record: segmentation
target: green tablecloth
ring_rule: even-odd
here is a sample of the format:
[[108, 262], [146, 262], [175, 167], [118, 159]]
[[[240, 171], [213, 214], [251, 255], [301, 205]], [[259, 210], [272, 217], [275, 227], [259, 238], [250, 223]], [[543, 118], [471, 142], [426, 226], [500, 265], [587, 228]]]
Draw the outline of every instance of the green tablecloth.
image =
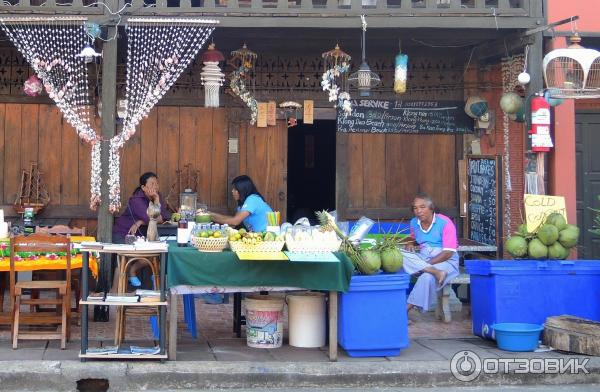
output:
[[181, 247], [171, 244], [168, 251], [167, 283], [169, 288], [180, 285], [205, 286], [228, 286], [243, 287], [266, 286], [295, 287], [316, 290], [338, 291], [347, 292], [353, 268], [349, 259], [343, 253], [336, 253], [339, 263], [329, 262], [325, 263], [313, 262], [294, 263], [287, 261], [255, 261], [239, 260], [234, 252], [228, 251], [213, 253], [200, 252], [192, 247]]

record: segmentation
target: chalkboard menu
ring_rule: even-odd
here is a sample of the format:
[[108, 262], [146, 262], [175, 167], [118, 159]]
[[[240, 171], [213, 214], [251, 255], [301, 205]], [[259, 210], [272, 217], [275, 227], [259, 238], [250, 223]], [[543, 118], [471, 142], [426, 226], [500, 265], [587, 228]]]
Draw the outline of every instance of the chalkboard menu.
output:
[[415, 134], [457, 134], [470, 133], [474, 131], [474, 122], [464, 111], [464, 103], [459, 101], [393, 101], [364, 99], [364, 100], [352, 100], [352, 114], [346, 114], [339, 106], [337, 113], [337, 132], [352, 133], [392, 133]]
[[502, 199], [501, 192], [501, 161], [500, 157], [494, 156], [469, 156], [467, 159], [467, 178], [468, 212], [467, 210], [468, 224], [468, 236], [471, 240], [490, 245], [499, 246], [502, 224], [501, 203]]

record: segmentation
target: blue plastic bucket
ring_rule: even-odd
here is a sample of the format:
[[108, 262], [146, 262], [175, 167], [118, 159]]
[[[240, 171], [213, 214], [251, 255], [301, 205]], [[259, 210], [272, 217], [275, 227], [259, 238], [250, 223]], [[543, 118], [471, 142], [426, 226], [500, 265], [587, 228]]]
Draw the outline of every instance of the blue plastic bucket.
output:
[[534, 351], [538, 346], [540, 334], [544, 327], [537, 324], [519, 323], [499, 323], [491, 325], [493, 330], [494, 330], [497, 344], [500, 349], [508, 351], [524, 352], [529, 351]]

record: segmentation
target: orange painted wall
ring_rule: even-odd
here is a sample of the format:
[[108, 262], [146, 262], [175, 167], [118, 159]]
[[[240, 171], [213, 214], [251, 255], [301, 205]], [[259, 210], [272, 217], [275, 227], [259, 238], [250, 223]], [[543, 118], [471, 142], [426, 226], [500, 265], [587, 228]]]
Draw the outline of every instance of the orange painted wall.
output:
[[[579, 16], [579, 20], [576, 21], [578, 31], [582, 33], [589, 32], [596, 32], [600, 31], [600, 19], [598, 16], [598, 7], [600, 2], [597, 0], [548, 0], [548, 22], [550, 23], [577, 15]], [[570, 31], [572, 26], [568, 23], [561, 26], [556, 27], [556, 31]]]
[[[567, 212], [567, 216], [569, 223], [575, 224], [576, 220], [576, 149], [575, 144], [576, 140], [575, 129], [575, 100], [565, 100], [565, 102], [554, 109], [554, 141], [555, 147], [549, 155], [549, 194], [565, 197]], [[551, 50], [560, 48], [566, 46], [566, 40], [563, 38], [555, 38], [551, 43]]]

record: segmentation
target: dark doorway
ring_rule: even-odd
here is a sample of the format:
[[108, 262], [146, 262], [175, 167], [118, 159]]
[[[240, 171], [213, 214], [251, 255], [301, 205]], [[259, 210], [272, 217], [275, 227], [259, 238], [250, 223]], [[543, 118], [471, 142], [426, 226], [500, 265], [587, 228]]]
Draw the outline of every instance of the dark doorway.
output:
[[578, 257], [582, 259], [595, 259], [600, 258], [600, 237], [588, 231], [592, 228], [595, 214], [590, 208], [600, 208], [600, 201], [598, 197], [600, 193], [600, 154], [598, 154], [598, 146], [600, 146], [600, 112], [577, 112], [576, 117], [576, 161], [577, 205], [577, 222], [581, 232], [580, 243], [578, 250]]
[[336, 120], [317, 120], [312, 124], [304, 124], [299, 120], [297, 126], [288, 128], [288, 221], [292, 223], [302, 217], [308, 217], [312, 224], [316, 224], [314, 211], [325, 209], [330, 210], [335, 210], [335, 186], [336, 180], [335, 176], [336, 158]]

